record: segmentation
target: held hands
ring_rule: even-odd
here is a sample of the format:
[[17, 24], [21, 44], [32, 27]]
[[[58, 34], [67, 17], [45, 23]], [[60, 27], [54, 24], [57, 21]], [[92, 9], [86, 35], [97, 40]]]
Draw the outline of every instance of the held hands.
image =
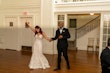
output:
[[61, 35], [59, 35], [58, 39], [62, 39], [64, 37]]
[[[59, 35], [58, 39], [62, 39], [64, 37], [61, 35]], [[53, 41], [50, 37], [48, 40], [49, 42]]]
[[49, 39], [49, 42], [53, 41], [51, 40], [53, 39]]
[[48, 42], [51, 42], [53, 40], [50, 38], [46, 40], [50, 41]]

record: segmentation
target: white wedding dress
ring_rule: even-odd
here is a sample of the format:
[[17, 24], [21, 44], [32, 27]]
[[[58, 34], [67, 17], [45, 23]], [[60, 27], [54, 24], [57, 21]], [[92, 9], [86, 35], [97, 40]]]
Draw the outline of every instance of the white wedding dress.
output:
[[40, 68], [45, 69], [50, 67], [48, 61], [44, 55], [43, 56], [42, 47], [42, 42], [43, 36], [41, 35], [35, 35], [35, 40], [32, 50], [32, 55], [29, 66], [30, 69], [36, 69]]

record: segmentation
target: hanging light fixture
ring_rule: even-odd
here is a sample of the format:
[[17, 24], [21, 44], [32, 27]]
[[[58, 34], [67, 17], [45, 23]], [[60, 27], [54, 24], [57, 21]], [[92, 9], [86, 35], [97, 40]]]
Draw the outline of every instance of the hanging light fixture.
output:
[[94, 15], [94, 13], [90, 13], [90, 15]]

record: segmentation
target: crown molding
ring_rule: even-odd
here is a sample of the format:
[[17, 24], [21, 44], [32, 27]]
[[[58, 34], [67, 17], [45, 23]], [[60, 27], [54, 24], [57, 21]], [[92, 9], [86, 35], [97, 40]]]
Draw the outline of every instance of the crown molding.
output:
[[110, 11], [110, 1], [106, 2], [91, 2], [77, 3], [69, 3], [63, 4], [65, 3], [61, 4], [55, 4], [54, 7], [55, 8], [54, 11], [57, 12], [72, 12], [85, 11]]
[[40, 8], [42, 6], [38, 3], [17, 3], [19, 4], [15, 3], [11, 3], [13, 4], [10, 3], [8, 4], [2, 4], [0, 5], [0, 9], [4, 10], [5, 9], [18, 9], [31, 8]]
[[55, 8], [60, 7], [68, 7], [73, 6], [74, 7], [87, 6], [95, 6], [106, 5], [110, 5], [110, 1], [106, 1], [108, 2], [79, 2], [67, 3], [54, 4], [54, 6]]

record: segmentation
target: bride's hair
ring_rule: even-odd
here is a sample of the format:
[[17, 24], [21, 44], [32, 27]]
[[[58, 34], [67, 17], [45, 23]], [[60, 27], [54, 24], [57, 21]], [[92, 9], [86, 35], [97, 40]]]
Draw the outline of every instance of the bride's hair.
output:
[[35, 35], [39, 33], [43, 34], [42, 33], [42, 31], [41, 27], [37, 26], [35, 26], [35, 29], [40, 29], [40, 32], [37, 32], [36, 30]]

